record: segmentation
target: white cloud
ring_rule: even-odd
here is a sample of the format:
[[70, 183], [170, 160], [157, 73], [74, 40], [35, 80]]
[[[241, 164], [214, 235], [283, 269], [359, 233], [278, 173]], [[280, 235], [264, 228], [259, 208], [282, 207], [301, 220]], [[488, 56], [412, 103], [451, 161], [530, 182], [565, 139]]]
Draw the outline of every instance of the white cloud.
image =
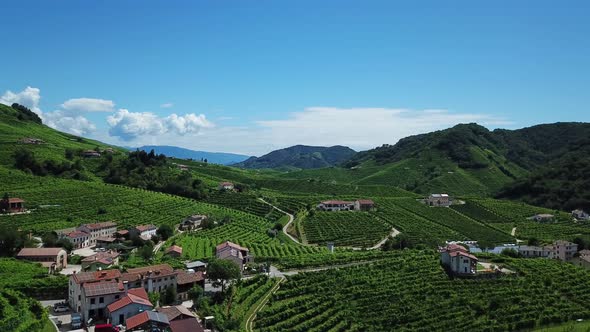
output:
[[172, 103], [164, 103], [159, 106], [162, 108], [171, 108], [175, 105]]
[[148, 112], [130, 112], [125, 109], [121, 109], [113, 115], [107, 117], [107, 122], [110, 126], [109, 133], [111, 136], [115, 136], [127, 141], [133, 140], [139, 137], [149, 135], [161, 135], [170, 133], [182, 136], [188, 134], [196, 134], [203, 128], [208, 128], [214, 125], [206, 119], [203, 114], [197, 115], [193, 114], [189, 114], [181, 116], [174, 114], [164, 118]]
[[70, 99], [64, 102], [60, 107], [64, 110], [70, 112], [78, 111], [79, 112], [113, 112], [115, 105], [113, 101], [109, 100], [90, 98], [73, 98], [75, 99]]
[[75, 116], [68, 115], [64, 111], [60, 110], [56, 110], [56, 111], [45, 113], [43, 119], [44, 123], [49, 126], [55, 129], [66, 132], [76, 135], [81, 136], [90, 134], [96, 130], [96, 126], [90, 121], [84, 117], [79, 115]]
[[43, 113], [39, 107], [39, 102], [41, 98], [40, 93], [40, 89], [28, 86], [22, 91], [17, 93], [7, 90], [0, 98], [0, 103], [7, 105], [12, 105], [13, 103], [17, 103], [27, 107], [36, 113], [40, 115]]

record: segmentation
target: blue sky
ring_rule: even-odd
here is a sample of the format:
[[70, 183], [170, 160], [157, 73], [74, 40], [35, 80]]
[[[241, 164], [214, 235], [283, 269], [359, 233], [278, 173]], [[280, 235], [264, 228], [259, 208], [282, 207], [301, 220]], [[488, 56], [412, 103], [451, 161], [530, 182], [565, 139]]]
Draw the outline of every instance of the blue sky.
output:
[[295, 144], [348, 145], [359, 150], [397, 141], [400, 137], [448, 127], [460, 122], [479, 122], [490, 128], [518, 128], [535, 124], [560, 121], [590, 121], [590, 92], [590, 1], [569, 1], [560, 6], [554, 1], [496, 1], [487, 3], [470, 1], [254, 1], [4, 1], [0, 4], [3, 51], [1, 57], [0, 102], [20, 102], [42, 113], [45, 122], [53, 127], [121, 145], [170, 144], [196, 149], [256, 154]]

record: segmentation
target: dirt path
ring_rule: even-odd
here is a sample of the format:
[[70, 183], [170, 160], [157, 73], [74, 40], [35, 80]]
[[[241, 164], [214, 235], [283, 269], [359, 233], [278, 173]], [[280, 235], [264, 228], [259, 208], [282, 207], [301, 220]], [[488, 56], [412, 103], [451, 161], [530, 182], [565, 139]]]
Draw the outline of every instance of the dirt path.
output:
[[516, 231], [516, 227], [513, 227], [511, 231], [511, 236], [513, 236], [514, 238]]
[[256, 319], [257, 312], [259, 312], [266, 304], [269, 300], [272, 295], [273, 294], [277, 291], [280, 286], [281, 283], [286, 280], [283, 276], [271, 289], [264, 297], [262, 300], [254, 310], [251, 315], [247, 318], [246, 323], [246, 331], [250, 332], [253, 331], [253, 324], [255, 317]]
[[390, 236], [392, 237], [396, 237], [401, 232], [394, 228], [392, 228], [392, 232], [385, 238], [381, 241], [372, 247], [371, 247], [367, 249], [372, 250], [380, 248], [387, 240]]
[[294, 216], [291, 214], [275, 206], [261, 198], [259, 198], [259, 200], [266, 204], [270, 205], [272, 207], [278, 211], [288, 216], [289, 217], [289, 221], [285, 225], [282, 230], [284, 234], [288, 237], [293, 241], [301, 245], [306, 245], [302, 243], [297, 239], [290, 234], [289, 234], [287, 230], [294, 220]]

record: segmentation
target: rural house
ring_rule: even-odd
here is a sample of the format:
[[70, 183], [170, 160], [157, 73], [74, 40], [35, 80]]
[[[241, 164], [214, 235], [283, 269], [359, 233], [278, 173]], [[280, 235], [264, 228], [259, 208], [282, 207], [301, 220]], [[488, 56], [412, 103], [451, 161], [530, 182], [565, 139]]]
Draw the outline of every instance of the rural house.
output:
[[199, 261], [194, 261], [185, 263], [186, 270], [199, 271], [203, 271], [203, 273], [206, 269], [207, 265], [205, 262]]
[[171, 266], [167, 264], [158, 265], [129, 269], [128, 268], [127, 272], [122, 274], [122, 280], [128, 284], [128, 288], [144, 288], [148, 293], [155, 292], [161, 292], [165, 290], [169, 287], [177, 288], [177, 276], [178, 272], [173, 270]]
[[548, 257], [551, 258], [558, 259], [564, 261], [568, 261], [572, 259], [577, 252], [578, 246], [577, 244], [567, 241], [562, 240], [558, 240], [553, 243], [551, 255]]
[[441, 263], [454, 274], [459, 275], [476, 275], [478, 259], [467, 251], [463, 246], [456, 244], [450, 244], [445, 247], [440, 249], [439, 251], [441, 254]]
[[107, 318], [107, 306], [112, 303], [118, 300], [126, 294], [126, 290], [125, 286], [121, 280], [121, 274], [119, 270], [103, 270], [92, 272], [82, 272], [74, 274], [70, 276], [68, 294], [68, 301], [72, 309], [81, 314], [84, 320], [91, 318]]
[[130, 229], [129, 233], [131, 237], [137, 236], [144, 240], [149, 240], [154, 236], [155, 236], [157, 232], [157, 228], [154, 224], [150, 224], [148, 225], [140, 225]]
[[444, 193], [440, 194], [430, 194], [428, 198], [426, 200], [427, 205], [434, 207], [447, 207], [451, 205], [451, 201], [449, 195]]
[[182, 256], [182, 247], [175, 245], [173, 245], [165, 250], [165, 254], [171, 257], [175, 257], [177, 258]]
[[90, 240], [90, 234], [81, 231], [75, 230], [71, 232], [63, 235], [63, 237], [67, 239], [73, 244], [73, 248], [76, 249], [84, 248], [89, 246]]
[[211, 331], [209, 330], [205, 330], [199, 321], [195, 318], [185, 318], [187, 319], [175, 320], [170, 322], [170, 328], [171, 332], [200, 332]]
[[349, 211], [354, 209], [354, 202], [350, 201], [334, 200], [327, 200], [321, 202], [317, 205], [317, 209], [324, 211]]
[[52, 273], [56, 271], [67, 267], [67, 252], [62, 248], [22, 248], [16, 256], [17, 259], [38, 262], [43, 266], [49, 269], [49, 272]]
[[554, 215], [550, 214], [537, 214], [530, 218], [538, 222], [546, 222], [551, 221], [554, 219]]
[[81, 262], [81, 267], [83, 271], [93, 271], [104, 270], [119, 264], [119, 253], [111, 250], [104, 252], [100, 252], [82, 259]]
[[0, 200], [0, 212], [3, 213], [21, 213], [26, 211], [24, 207], [25, 200], [18, 198], [7, 198], [9, 199], [4, 199]]
[[87, 150], [82, 152], [82, 156], [86, 158], [97, 158], [101, 157], [101, 156], [100, 152], [93, 150]]
[[240, 270], [243, 270], [245, 264], [253, 261], [253, 257], [249, 253], [249, 249], [240, 246], [231, 242], [227, 241], [223, 243], [216, 246], [216, 258], [229, 260], [237, 264], [240, 268]]
[[127, 319], [136, 315], [144, 311], [148, 311], [153, 309], [153, 305], [149, 300], [147, 292], [142, 288], [136, 288], [134, 289], [129, 289], [126, 294], [118, 300], [108, 305], [107, 308], [108, 315], [110, 322], [114, 325], [125, 325]]
[[169, 322], [165, 314], [153, 311], [145, 311], [131, 317], [126, 320], [126, 331], [166, 331], [169, 327]]
[[196, 318], [195, 314], [194, 314], [187, 308], [182, 305], [178, 305], [174, 306], [165, 306], [158, 309], [158, 311], [166, 316], [170, 322], [177, 320], [181, 320], [193, 318]]
[[519, 254], [525, 258], [547, 258], [551, 255], [552, 251], [552, 246], [529, 246], [523, 245], [518, 247], [518, 250]]
[[110, 222], [102, 222], [98, 223], [84, 224], [77, 228], [78, 231], [84, 232], [90, 235], [88, 242], [88, 246], [95, 246], [97, 238], [106, 237], [112, 237], [117, 230], [117, 224], [109, 221]]
[[176, 270], [177, 274], [177, 296], [179, 300], [188, 300], [188, 294], [189, 290], [196, 286], [199, 286], [204, 289], [205, 285], [205, 279], [204, 272], [199, 271], [197, 272], [189, 272], [180, 270]]
[[579, 209], [577, 209], [572, 211], [572, 217], [576, 219], [577, 220], [590, 220], [590, 215], [583, 210]]
[[192, 230], [196, 229], [200, 227], [201, 227], [202, 222], [207, 219], [207, 215], [192, 215], [183, 220], [179, 226], [179, 229], [183, 231]]
[[230, 182], [221, 182], [218, 187], [219, 190], [233, 190], [234, 188], [234, 184]]
[[373, 209], [374, 209], [374, 205], [375, 205], [373, 201], [368, 199], [359, 199], [354, 202], [354, 210], [361, 211], [369, 211]]

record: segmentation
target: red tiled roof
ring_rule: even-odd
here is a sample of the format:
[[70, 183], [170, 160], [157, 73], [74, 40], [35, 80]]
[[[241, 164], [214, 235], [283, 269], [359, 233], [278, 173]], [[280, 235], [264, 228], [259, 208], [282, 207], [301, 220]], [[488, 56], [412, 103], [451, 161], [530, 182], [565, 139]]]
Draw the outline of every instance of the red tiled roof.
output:
[[352, 204], [354, 203], [350, 201], [334, 200], [328, 200], [326, 201], [322, 201], [321, 203], [325, 205], [343, 205]]
[[162, 313], [167, 316], [168, 320], [171, 322], [180, 316], [185, 315], [183, 316], [194, 317], [196, 316], [189, 310], [185, 307], [181, 305], [177, 305], [175, 306], [170, 306], [162, 307], [158, 309], [158, 312]]
[[140, 326], [150, 321], [154, 321], [158, 322], [162, 324], [169, 324], [167, 317], [163, 314], [157, 312], [149, 311], [145, 311], [137, 315], [131, 317], [126, 320], [126, 326], [127, 330], [130, 330]]
[[24, 203], [25, 201], [23, 199], [17, 198], [10, 198], [8, 199], [9, 203]]
[[68, 237], [73, 238], [84, 237], [88, 237], [89, 235], [89, 234], [85, 232], [79, 231], [76, 230], [76, 231], [71, 232], [65, 235]]
[[159, 277], [171, 275], [176, 274], [176, 273], [170, 265], [166, 264], [162, 264], [158, 265], [150, 266], [145, 267], [130, 269], [122, 275], [122, 279], [126, 281], [134, 281], [139, 280], [143, 277], [147, 277], [150, 272], [153, 274], [151, 276]]
[[121, 230], [117, 231], [117, 234], [121, 235], [125, 235], [129, 233], [129, 231], [127, 230]]
[[150, 230], [157, 229], [157, 227], [155, 225], [151, 224], [147, 225], [139, 225], [135, 227], [136, 230], [140, 232], [142, 232]]
[[145, 289], [143, 288], [132, 288], [128, 290], [128, 294], [132, 294], [133, 295], [147, 300], [149, 297]]
[[153, 305], [148, 299], [141, 297], [135, 295], [129, 292], [128, 293], [128, 294], [122, 298], [115, 302], [114, 302], [107, 306], [108, 312], [112, 313], [128, 305], [133, 304], [138, 304], [146, 306], [153, 307]]
[[86, 227], [92, 230], [93, 230], [116, 227], [116, 223], [112, 222], [113, 221], [109, 221], [107, 222], [93, 223], [81, 225], [84, 227]]
[[175, 245], [172, 246], [166, 249], [165, 253], [175, 252], [181, 255], [183, 250], [182, 247]]
[[194, 318], [188, 318], [190, 319], [185, 319], [173, 321], [170, 322], [170, 328], [172, 332], [204, 332], [204, 329], [198, 321]]
[[26, 257], [47, 256], [57, 256], [60, 252], [65, 250], [62, 248], [24, 248], [20, 250], [20, 251], [17, 255], [17, 257]]
[[460, 251], [453, 251], [452, 253], [451, 251], [449, 255], [452, 257], [459, 256], [467, 257], [470, 258], [474, 260], [479, 260], [475, 256], [466, 252]]
[[357, 200], [360, 204], [367, 205], [374, 205], [374, 202], [372, 200], [366, 199], [361, 199]]
[[[117, 258], [119, 255], [119, 253], [110, 251], [106, 251], [108, 252], [100, 252], [96, 254], [87, 257], [81, 260], [81, 262], [90, 263], [95, 261], [99, 261], [106, 260], [108, 264], [111, 264], [113, 259]], [[107, 261], [110, 260], [110, 262]]]
[[441, 250], [444, 252], [452, 252], [457, 251], [468, 252], [468, 250], [464, 247], [460, 245], [454, 243], [448, 245]]
[[198, 271], [193, 273], [189, 273], [183, 270], [177, 270], [177, 284], [180, 285], [184, 285], [199, 282], [205, 279], [202, 271]]
[[83, 272], [77, 273], [71, 276], [76, 283], [81, 284], [79, 283], [93, 282], [116, 279], [121, 277], [121, 271], [114, 269], [110, 270], [106, 270], [87, 272]]
[[228, 246], [234, 249], [242, 251], [249, 251], [249, 249], [244, 247], [242, 247], [239, 245], [229, 241], [224, 242], [216, 246], [216, 250], [218, 251]]
[[84, 292], [87, 297], [91, 297], [95, 296], [113, 294], [124, 292], [125, 290], [124, 286], [122, 282], [110, 281], [112, 282], [95, 282], [85, 283], [83, 286]]

